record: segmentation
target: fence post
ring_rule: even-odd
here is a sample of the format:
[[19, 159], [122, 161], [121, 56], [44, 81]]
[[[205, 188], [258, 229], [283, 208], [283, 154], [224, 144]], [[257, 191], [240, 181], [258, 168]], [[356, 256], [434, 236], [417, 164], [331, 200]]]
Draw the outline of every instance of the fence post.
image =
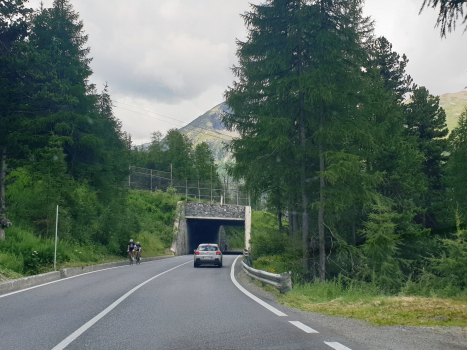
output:
[[237, 188], [237, 205], [239, 205], [239, 193]]

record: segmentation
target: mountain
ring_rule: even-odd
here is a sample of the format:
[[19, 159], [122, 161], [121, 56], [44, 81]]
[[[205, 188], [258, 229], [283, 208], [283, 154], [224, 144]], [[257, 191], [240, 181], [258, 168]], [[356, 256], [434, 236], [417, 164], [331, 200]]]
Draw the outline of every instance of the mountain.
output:
[[230, 153], [224, 150], [224, 144], [229, 142], [231, 139], [239, 136], [238, 132], [231, 132], [227, 130], [221, 120], [223, 113], [229, 111], [229, 107], [225, 103], [221, 103], [197, 118], [187, 125], [179, 129], [180, 133], [187, 135], [195, 145], [204, 141], [209, 145], [217, 164], [224, 164], [232, 160]]
[[[183, 134], [187, 135], [192, 141], [194, 145], [204, 142], [208, 143], [212, 151], [217, 164], [222, 165], [232, 161], [232, 157], [230, 153], [225, 151], [224, 145], [234, 138], [239, 137], [238, 132], [231, 132], [226, 129], [221, 120], [223, 113], [230, 111], [229, 107], [225, 103], [221, 103], [178, 130]], [[467, 106], [467, 90], [455, 93], [447, 93], [440, 96], [440, 105], [445, 109], [447, 118], [447, 124], [450, 131], [457, 125], [458, 118], [462, 112]]]
[[444, 108], [446, 112], [447, 125], [450, 132], [453, 128], [457, 126], [457, 122], [460, 115], [467, 106], [467, 91], [463, 91], [455, 93], [447, 93], [440, 96], [440, 106]]

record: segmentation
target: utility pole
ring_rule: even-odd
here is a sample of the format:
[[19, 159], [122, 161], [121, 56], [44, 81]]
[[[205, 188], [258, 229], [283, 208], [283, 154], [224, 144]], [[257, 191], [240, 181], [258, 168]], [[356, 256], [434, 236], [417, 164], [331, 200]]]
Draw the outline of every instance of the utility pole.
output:
[[213, 194], [212, 189], [212, 163], [211, 166], [211, 204], [213, 200], [212, 198]]
[[151, 175], [150, 182], [150, 188], [152, 193], [153, 189], [153, 171], [151, 168], [150, 173], [150, 177]]
[[171, 187], [173, 187], [173, 167], [171, 163]]

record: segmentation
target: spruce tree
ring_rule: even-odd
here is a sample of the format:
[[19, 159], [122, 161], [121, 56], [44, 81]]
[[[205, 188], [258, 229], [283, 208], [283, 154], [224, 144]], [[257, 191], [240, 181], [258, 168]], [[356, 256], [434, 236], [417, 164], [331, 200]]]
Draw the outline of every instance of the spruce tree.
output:
[[448, 146], [448, 142], [446, 138], [449, 132], [446, 123], [446, 115], [444, 109], [439, 106], [439, 97], [433, 97], [425, 87], [421, 87], [414, 90], [411, 100], [406, 106], [405, 121], [407, 126], [406, 131], [407, 136], [416, 144], [420, 152], [424, 157], [422, 172], [426, 175], [428, 181], [427, 194], [421, 198], [421, 206], [428, 211], [422, 215], [421, 222], [424, 228], [437, 226], [436, 213], [436, 208], [440, 206], [444, 198], [445, 189], [442, 179], [444, 166], [447, 160], [446, 152]]
[[463, 218], [467, 213], [467, 150], [467, 109], [465, 109], [459, 118], [457, 126], [453, 130], [449, 138], [449, 148], [450, 156], [447, 164], [445, 184], [448, 189], [448, 197], [451, 202], [451, 212], [458, 207]]

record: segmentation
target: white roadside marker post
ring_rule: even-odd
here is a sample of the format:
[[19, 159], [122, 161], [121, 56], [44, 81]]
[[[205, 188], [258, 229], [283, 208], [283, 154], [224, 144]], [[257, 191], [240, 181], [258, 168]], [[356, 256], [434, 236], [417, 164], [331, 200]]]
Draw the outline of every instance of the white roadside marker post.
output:
[[58, 219], [59, 207], [57, 204], [56, 221], [56, 227], [55, 242], [55, 246], [54, 263], [54, 271], [56, 271], [56, 267], [57, 253], [57, 246], [58, 228]]

